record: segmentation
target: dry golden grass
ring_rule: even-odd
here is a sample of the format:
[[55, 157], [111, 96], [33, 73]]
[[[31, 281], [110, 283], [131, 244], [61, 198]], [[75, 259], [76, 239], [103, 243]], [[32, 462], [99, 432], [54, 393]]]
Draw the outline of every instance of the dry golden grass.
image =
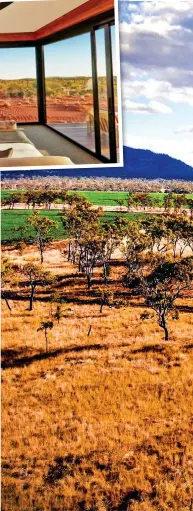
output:
[[[49, 299], [51, 293], [57, 292], [59, 297], [67, 300], [82, 303], [86, 301], [91, 303], [96, 300], [96, 293], [103, 282], [103, 272], [102, 268], [95, 269], [92, 280], [92, 289], [88, 292], [86, 279], [85, 275], [79, 273], [77, 267], [67, 261], [67, 239], [50, 243], [49, 247], [45, 250], [44, 257], [44, 262], [41, 266], [42, 271], [48, 271], [56, 277], [56, 281], [53, 286], [42, 289], [37, 286], [35, 295], [35, 299]], [[127, 300], [128, 303], [137, 305], [145, 303], [142, 297], [133, 297], [129, 291], [122, 284], [122, 277], [126, 272], [125, 266], [122, 266], [122, 262], [115, 259], [115, 266], [112, 267], [112, 271], [109, 279], [111, 288], [114, 294], [115, 300], [120, 302]], [[3, 256], [9, 258], [10, 262], [15, 264], [21, 267], [28, 263], [39, 264], [40, 258], [39, 252], [37, 246], [29, 245], [21, 251], [11, 246], [3, 246]], [[21, 273], [20, 277], [16, 274], [16, 279], [12, 288], [19, 298], [20, 294], [24, 298], [29, 295], [29, 289], [25, 284], [22, 289], [21, 282], [25, 280]], [[193, 307], [193, 295], [192, 291], [185, 291], [184, 296], [176, 301], [176, 305], [180, 305], [188, 307]], [[11, 288], [8, 283], [7, 289]], [[62, 254], [65, 250], [65, 256]]]
[[[11, 314], [3, 301], [2, 308], [2, 365], [3, 369], [2, 404], [3, 413], [2, 430], [2, 511], [170, 511], [193, 511], [192, 481], [193, 477], [193, 441], [192, 399], [193, 381], [192, 371], [193, 329], [193, 314], [181, 312], [179, 321], [169, 321], [170, 343], [163, 342], [163, 333], [154, 319], [142, 321], [140, 316], [144, 309], [130, 307], [118, 309], [104, 307], [103, 313], [99, 314], [99, 304], [81, 304], [85, 299], [91, 302], [100, 281], [100, 268], [96, 272], [96, 280], [89, 294], [86, 288], [85, 278], [76, 274], [75, 268], [63, 259], [61, 252], [67, 242], [56, 242], [46, 251], [43, 269], [61, 277], [54, 286], [60, 296], [73, 301], [62, 305], [63, 317], [48, 333], [49, 353], [45, 354], [45, 340], [43, 331], [37, 332], [41, 321], [52, 320], [51, 312], [55, 312], [56, 304], [50, 305], [46, 300], [52, 290], [37, 288], [33, 311], [29, 313], [27, 297], [30, 290], [21, 284], [22, 276], [16, 278], [13, 288], [16, 295], [23, 296], [23, 301], [9, 300], [12, 307]], [[38, 250], [28, 246], [22, 252], [6, 246], [3, 253], [13, 262], [20, 265], [39, 261]], [[118, 266], [113, 269], [112, 280], [120, 278], [124, 269]], [[188, 294], [178, 304], [192, 305], [192, 296]], [[123, 291], [122, 284], [111, 284], [111, 288], [118, 293]], [[91, 324], [92, 328], [89, 338], [88, 331]]]
[[[12, 309], [11, 315], [4, 302], [2, 306], [2, 364], [5, 369], [3, 373], [2, 400], [3, 419], [2, 466], [2, 511], [121, 511], [191, 511], [193, 503], [192, 481], [193, 477], [192, 406], [193, 377], [192, 362], [193, 315], [184, 313], [180, 315], [179, 321], [169, 321], [171, 340], [166, 344], [163, 340], [163, 335], [155, 320], [140, 320], [141, 308], [109, 309], [105, 307], [101, 316], [98, 305], [63, 305], [64, 315], [59, 324], [49, 331], [49, 353], [45, 355], [45, 343], [43, 331], [36, 333], [41, 321], [50, 318], [50, 304], [36, 302], [31, 313], [27, 310], [28, 302], [11, 301]], [[91, 336], [86, 336], [90, 323], [92, 327]]]

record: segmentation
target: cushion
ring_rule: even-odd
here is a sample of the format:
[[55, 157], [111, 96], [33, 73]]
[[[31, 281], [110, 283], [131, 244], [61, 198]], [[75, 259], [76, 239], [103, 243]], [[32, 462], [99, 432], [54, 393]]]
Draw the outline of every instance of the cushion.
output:
[[13, 152], [13, 148], [7, 148], [9, 149], [1, 150], [0, 151], [0, 156], [1, 160], [3, 158], [10, 158], [12, 156]]
[[58, 156], [45, 156], [37, 157], [33, 156], [35, 157], [12, 158], [4, 158], [0, 159], [0, 168], [15, 167], [28, 167], [32, 168], [37, 166], [41, 167], [42, 166], [61, 166], [73, 165], [73, 163], [68, 157]]
[[15, 131], [17, 128], [17, 124], [15, 120], [6, 120], [4, 121], [0, 121], [0, 131]]

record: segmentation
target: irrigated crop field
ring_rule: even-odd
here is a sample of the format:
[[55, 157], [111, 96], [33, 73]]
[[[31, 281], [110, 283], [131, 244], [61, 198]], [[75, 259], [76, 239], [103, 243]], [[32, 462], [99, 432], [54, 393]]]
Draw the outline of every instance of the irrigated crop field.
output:
[[[33, 239], [35, 235], [34, 231], [32, 227], [28, 226], [26, 230], [27, 221], [28, 217], [33, 213], [29, 210], [3, 210], [1, 213], [1, 238], [2, 242], [7, 241], [22, 240], [26, 240]], [[60, 212], [56, 210], [44, 210], [40, 210], [40, 216], [46, 216], [51, 219], [57, 221], [58, 225], [58, 228], [54, 230], [53, 234], [55, 239], [62, 239], [66, 237], [66, 233], [61, 221]], [[128, 218], [131, 220], [136, 220], [143, 217], [143, 214], [138, 213], [134, 214], [130, 213], [121, 213], [121, 216]], [[103, 213], [105, 214], [100, 220], [111, 221], [118, 215], [114, 212]]]
[[[155, 209], [151, 209], [151, 211], [146, 208], [143, 209], [143, 201], [139, 207], [140, 212], [120, 212], [121, 207], [127, 205], [128, 193], [126, 192], [119, 192], [81, 191], [75, 190], [67, 192], [69, 195], [76, 194], [87, 199], [93, 206], [97, 206], [112, 209], [111, 211], [105, 211], [100, 221], [112, 221], [119, 215], [132, 221], [137, 221], [142, 218], [150, 212], [154, 214], [159, 213], [159, 208], [163, 208], [165, 195], [167, 194], [161, 193], [149, 193], [150, 200], [155, 201]], [[28, 218], [31, 214], [30, 208], [29, 210], [26, 204], [17, 205], [14, 209], [9, 209], [7, 205], [2, 211], [2, 225], [1, 238], [3, 242], [7, 241], [26, 240], [34, 239], [34, 231], [27, 223]], [[51, 219], [57, 221], [58, 226], [53, 233], [54, 239], [63, 239], [66, 235], [65, 229], [62, 224], [60, 212], [56, 209], [61, 206], [62, 201], [58, 198], [57, 204], [55, 200], [48, 211], [42, 204], [40, 212], [40, 216], [46, 216]], [[9, 198], [14, 192], [14, 190], [1, 190], [1, 196], [2, 200]], [[193, 199], [193, 194], [186, 194], [187, 199]], [[16, 190], [17, 193], [23, 192], [25, 190]], [[35, 209], [40, 208], [36, 204]]]
[[[116, 192], [110, 191], [111, 192], [103, 191], [105, 192], [99, 191], [86, 191], [72, 190], [74, 191], [69, 191], [69, 195], [70, 194], [76, 193], [86, 198], [90, 202], [95, 205], [104, 206], [118, 206], [118, 201], [123, 200], [126, 205], [126, 200], [128, 196], [128, 192], [121, 192], [114, 191]], [[150, 193], [149, 195], [154, 198], [160, 203], [160, 207], [163, 206], [163, 202], [165, 195], [164, 193], [158, 193]], [[7, 197], [16, 190], [1, 190], [1, 198], [3, 199], [7, 198]], [[193, 194], [187, 194], [187, 198], [193, 199]], [[23, 190], [17, 190], [18, 192]]]

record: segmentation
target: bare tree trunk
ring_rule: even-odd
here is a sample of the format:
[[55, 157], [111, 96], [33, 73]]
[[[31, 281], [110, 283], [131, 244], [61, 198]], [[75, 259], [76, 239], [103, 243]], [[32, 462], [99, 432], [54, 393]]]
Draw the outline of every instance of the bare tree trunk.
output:
[[47, 334], [47, 330], [45, 327], [45, 334], [46, 348], [46, 354], [48, 351], [48, 339]]
[[53, 316], [53, 303], [51, 300], [50, 307], [50, 314], [52, 318]]
[[70, 261], [71, 255], [71, 241], [69, 241], [68, 248], [68, 261]]
[[106, 263], [104, 263], [103, 267], [104, 281], [105, 286], [107, 283], [107, 268]]
[[7, 299], [4, 295], [3, 292], [1, 296], [2, 296], [2, 299], [4, 299], [7, 306], [10, 311], [12, 310], [10, 305]]
[[42, 265], [43, 262], [43, 244], [41, 240], [39, 241], [40, 255], [40, 261]]
[[91, 287], [91, 278], [90, 274], [87, 274], [87, 283], [88, 291]]
[[104, 305], [104, 303], [102, 301], [100, 308], [100, 313], [102, 313]]
[[87, 336], [90, 336], [92, 329], [92, 325], [90, 325]]
[[30, 305], [29, 310], [32, 311], [33, 309], [33, 302], [35, 290], [35, 286], [32, 286], [31, 289], [30, 301]]
[[164, 317], [162, 318], [161, 327], [163, 328], [165, 336], [165, 341], [168, 341], [169, 339], [169, 335], [166, 321]]
[[177, 255], [177, 242], [175, 242], [174, 247], [174, 261], [176, 259]]

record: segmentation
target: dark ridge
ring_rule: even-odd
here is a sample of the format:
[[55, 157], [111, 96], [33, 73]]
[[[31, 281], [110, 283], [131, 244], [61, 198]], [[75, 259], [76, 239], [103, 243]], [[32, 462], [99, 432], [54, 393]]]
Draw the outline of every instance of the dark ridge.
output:
[[77, 167], [73, 167], [70, 169], [62, 169], [32, 170], [10, 171], [6, 170], [1, 172], [1, 179], [18, 179], [22, 177], [27, 177], [31, 178], [39, 176], [48, 177], [48, 176], [69, 177], [98, 177], [130, 179], [147, 179], [152, 180], [157, 179], [176, 180], [193, 181], [193, 167], [190, 166], [181, 161], [164, 154], [158, 154], [148, 150], [140, 149], [136, 149], [124, 146], [124, 167], [102, 167], [94, 168], [90, 167], [81, 169]]

